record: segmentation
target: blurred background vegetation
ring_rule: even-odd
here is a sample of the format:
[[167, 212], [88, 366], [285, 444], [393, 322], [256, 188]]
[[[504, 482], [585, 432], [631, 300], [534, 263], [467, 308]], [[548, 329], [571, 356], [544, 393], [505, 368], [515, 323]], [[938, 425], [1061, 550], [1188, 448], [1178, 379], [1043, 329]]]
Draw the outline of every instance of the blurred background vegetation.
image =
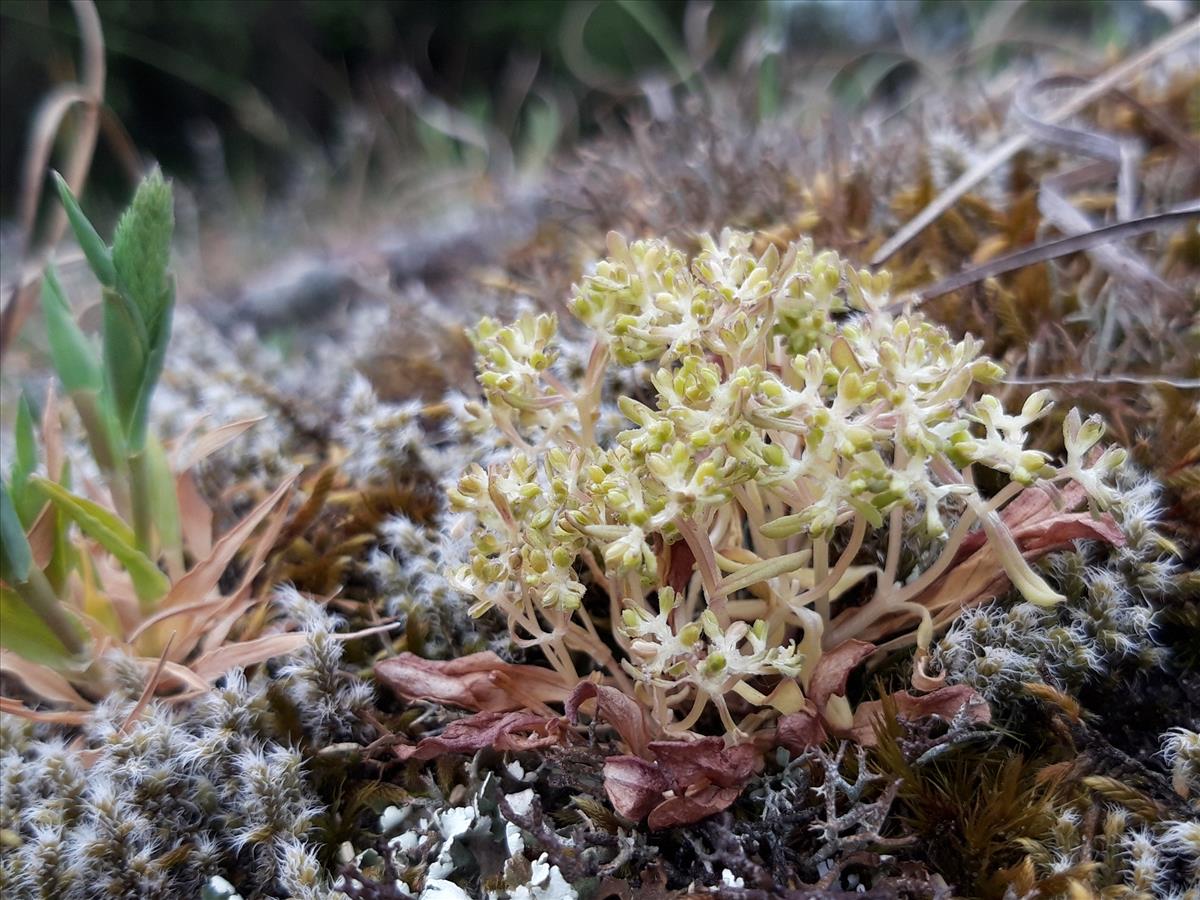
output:
[[[1002, 21], [1005, 38], [986, 50], [997, 70], [1017, 53], [1034, 53], [1049, 42], [1103, 56], [1144, 44], [1198, 7], [1196, 0], [781, 0], [555, 2], [536, 0], [103, 0], [98, 3], [108, 62], [105, 127], [89, 181], [89, 200], [102, 222], [125, 195], [137, 166], [150, 158], [205, 192], [225, 192], [263, 204], [285, 197], [318, 166], [327, 180], [370, 178], [369, 168], [405, 166], [409, 154], [460, 155], [500, 134], [511, 149], [512, 165], [535, 164], [550, 152], [619, 121], [629, 99], [646, 97], [651, 107], [687, 76], [687, 61], [699, 40], [712, 68], [737, 74], [755, 54], [761, 115], [771, 115], [778, 85], [796, 65], [828, 65], [827, 89], [849, 109], [884, 95], [899, 96], [927, 59], [949, 54]], [[2, 0], [0, 9], [0, 217], [13, 216], [30, 123], [47, 92], [77, 77], [79, 46], [76, 20], [66, 0]], [[366, 139], [381, 148], [367, 160], [350, 159]], [[368, 133], [380, 123], [412, 141]]]

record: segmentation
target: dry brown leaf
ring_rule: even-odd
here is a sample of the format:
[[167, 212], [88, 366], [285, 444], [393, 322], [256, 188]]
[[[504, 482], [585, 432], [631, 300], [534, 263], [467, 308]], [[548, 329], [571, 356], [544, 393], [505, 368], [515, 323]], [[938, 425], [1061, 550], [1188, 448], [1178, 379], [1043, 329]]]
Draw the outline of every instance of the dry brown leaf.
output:
[[266, 416], [260, 416], [228, 423], [218, 427], [200, 437], [191, 446], [186, 454], [182, 454], [175, 462], [175, 471], [186, 472], [239, 437], [256, 424], [264, 420]]
[[29, 691], [54, 702], [77, 708], [90, 708], [91, 704], [77, 692], [65, 678], [47, 667], [30, 662], [6, 650], [0, 650], [0, 670], [15, 676], [22, 682]]
[[572, 691], [565, 704], [566, 716], [571, 723], [576, 725], [581, 705], [595, 699], [593, 719], [606, 719], [615, 729], [633, 754], [643, 757], [647, 754], [651, 728], [645, 715], [643, 707], [632, 698], [615, 688], [590, 681], [583, 681]]
[[[967, 685], [954, 685], [940, 688], [928, 694], [914, 695], [906, 691], [894, 692], [889, 698], [894, 700], [899, 714], [909, 720], [936, 717], [948, 721], [965, 711], [967, 718], [970, 722], [984, 724], [992, 721], [990, 708], [980, 695]], [[876, 727], [884, 715], [883, 701], [877, 700], [860, 704], [855, 710], [854, 723], [850, 736], [856, 742], [868, 747], [876, 745]]]
[[211, 509], [203, 499], [190, 472], [182, 472], [176, 478], [176, 494], [179, 506], [180, 522], [184, 544], [194, 558], [205, 558], [211, 555], [213, 540], [213, 514]]
[[445, 661], [427, 660], [407, 652], [377, 663], [374, 670], [376, 678], [406, 700], [430, 700], [479, 711], [505, 712], [526, 709], [545, 710], [547, 704], [565, 702], [575, 684], [566, 684], [558, 673], [544, 667], [506, 663], [490, 651]]
[[662, 802], [663, 796], [670, 786], [666, 778], [653, 763], [637, 756], [612, 756], [605, 760], [603, 770], [605, 791], [614, 809], [623, 816], [635, 821], [640, 821]]
[[728, 808], [738, 797], [744, 784], [762, 766], [762, 754], [754, 744], [742, 744], [726, 748], [722, 738], [712, 737], [694, 741], [651, 741], [647, 749], [654, 762], [635, 756], [616, 756], [606, 759], [604, 769], [606, 793], [617, 812], [636, 821], [648, 815], [648, 826], [654, 830], [690, 824]]
[[560, 743], [565, 739], [567, 733], [562, 717], [549, 717], [523, 712], [498, 712], [484, 711], [451, 723], [438, 735], [424, 738], [416, 745], [399, 744], [394, 747], [395, 754], [402, 760], [429, 760], [447, 753], [474, 753], [489, 746], [500, 751], [520, 751], [543, 748]]
[[202, 651], [206, 651], [219, 646], [224, 642], [235, 625], [247, 611], [260, 603], [266, 602], [266, 598], [252, 598], [250, 592], [254, 581], [263, 567], [266, 557], [285, 524], [287, 516], [287, 504], [282, 504], [268, 520], [256, 545], [241, 582], [231, 596], [205, 620], [197, 620], [188, 635], [188, 640], [192, 642], [199, 640]]
[[[290, 632], [269, 635], [247, 641], [226, 644], [201, 656], [190, 665], [190, 670], [198, 677], [209, 683], [221, 677], [231, 669], [257, 664], [272, 658], [294, 652], [304, 645], [308, 638], [305, 632]], [[392, 623], [352, 632], [331, 635], [335, 640], [343, 641], [388, 631], [396, 626]]]
[[76, 726], [85, 724], [91, 715], [91, 711], [77, 710], [47, 711], [31, 709], [18, 701], [10, 698], [0, 697], [0, 712], [10, 714], [36, 722], [71, 725]]
[[44, 569], [49, 565], [55, 549], [55, 539], [57, 531], [57, 508], [47, 502], [43, 507], [32, 526], [29, 530], [27, 536], [35, 566], [40, 569]]
[[193, 604], [207, 596], [216, 586], [233, 558], [246, 542], [256, 527], [289, 492], [295, 480], [294, 476], [284, 480], [271, 495], [247, 515], [217, 542], [209, 556], [195, 566], [171, 588], [161, 604], [162, 609]]
[[63, 448], [61, 415], [55, 387], [53, 381], [47, 390], [45, 405], [41, 421], [41, 431], [42, 447], [45, 459], [47, 477], [56, 482], [60, 481], [65, 458]]

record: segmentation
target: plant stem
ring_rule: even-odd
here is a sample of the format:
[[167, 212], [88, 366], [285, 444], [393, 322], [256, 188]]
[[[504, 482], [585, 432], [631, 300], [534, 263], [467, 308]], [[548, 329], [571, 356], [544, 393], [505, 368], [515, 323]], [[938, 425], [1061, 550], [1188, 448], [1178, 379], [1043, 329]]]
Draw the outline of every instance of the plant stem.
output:
[[725, 601], [728, 591], [721, 588], [719, 570], [716, 563], [716, 558], [707, 529], [688, 518], [679, 516], [674, 523], [695, 557], [696, 569], [700, 574], [708, 600], [708, 608], [712, 609], [725, 626], [729, 623], [724, 612]]
[[77, 390], [71, 394], [71, 400], [84, 427], [93, 457], [104, 475], [117, 511], [125, 519], [133, 518], [127, 475], [120, 470], [118, 452], [113, 443], [111, 431], [98, 403], [96, 395], [92, 391]]
[[[814, 586], [823, 584], [828, 577], [829, 557], [829, 541], [823, 538], [813, 541], [813, 574]], [[815, 597], [815, 607], [823, 622], [827, 625], [831, 622], [831, 603], [828, 591], [822, 591]]]
[[71, 654], [81, 654], [85, 647], [85, 641], [81, 638], [75, 623], [67, 614], [49, 582], [41, 570], [34, 566], [29, 569], [26, 581], [18, 583], [14, 586], [22, 599], [46, 624]]
[[133, 525], [138, 548], [149, 556], [151, 551], [152, 525], [153, 521], [152, 508], [152, 480], [147, 453], [143, 450], [129, 456], [130, 481]]

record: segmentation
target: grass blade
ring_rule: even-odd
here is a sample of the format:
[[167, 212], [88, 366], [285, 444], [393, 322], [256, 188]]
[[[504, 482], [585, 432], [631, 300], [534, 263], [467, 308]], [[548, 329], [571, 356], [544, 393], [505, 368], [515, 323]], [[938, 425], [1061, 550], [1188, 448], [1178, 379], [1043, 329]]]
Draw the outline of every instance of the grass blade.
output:
[[55, 273], [51, 265], [44, 273], [41, 297], [51, 354], [56, 373], [68, 393], [84, 390], [99, 393], [103, 388], [103, 374], [98, 357], [91, 342], [77, 325], [72, 311]]
[[52, 176], [72, 229], [93, 272], [99, 281], [108, 288], [116, 285], [116, 271], [111, 253], [83, 212], [68, 184], [58, 172], [52, 172]]
[[0, 579], [13, 584], [24, 582], [27, 578], [32, 565], [32, 552], [26, 535], [11, 499], [7, 485], [0, 483], [0, 546]]
[[98, 542], [121, 563], [129, 575], [140, 601], [144, 604], [154, 603], [170, 589], [169, 581], [153, 562], [137, 549], [133, 531], [110, 511], [91, 501], [73, 494], [56, 483], [43, 478], [32, 479], [65, 515], [78, 524], [85, 534]]
[[[0, 587], [0, 619], [5, 625], [0, 631], [0, 646], [32, 662], [49, 666], [55, 669], [65, 669], [73, 667], [78, 661], [77, 657], [67, 648], [56, 634], [20, 596], [17, 592], [6, 587]], [[83, 627], [72, 617], [81, 635], [85, 634]]]

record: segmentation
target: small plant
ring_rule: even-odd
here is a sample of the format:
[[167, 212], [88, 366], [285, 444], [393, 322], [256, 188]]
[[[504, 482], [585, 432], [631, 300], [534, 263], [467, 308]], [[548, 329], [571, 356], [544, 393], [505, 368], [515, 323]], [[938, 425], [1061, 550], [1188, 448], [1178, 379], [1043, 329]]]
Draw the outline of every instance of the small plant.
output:
[[[806, 242], [754, 252], [752, 235], [727, 231], [717, 240], [705, 236], [694, 259], [659, 239], [628, 243], [610, 234], [609, 255], [575, 288], [570, 308], [595, 337], [581, 383], [569, 384], [556, 374], [555, 316], [530, 314], [507, 326], [485, 318], [474, 333], [487, 416], [513, 447], [507, 460], [466, 470], [450, 498], [474, 544], [468, 562], [453, 573], [452, 583], [475, 598], [473, 615], [500, 610], [517, 645], [540, 650], [569, 691], [593, 660], [648, 713], [651, 730], [681, 737], [703, 732], [712, 706], [726, 743], [745, 743], [780, 716], [808, 715], [821, 733], [863, 733], [844, 694], [847, 671], [875, 650], [918, 645], [918, 688], [938, 683], [921, 667], [934, 635], [962, 611], [1014, 585], [1030, 603], [1048, 607], [1063, 601], [1028, 561], [1078, 538], [1121, 539], [1105, 510], [1118, 499], [1109, 478], [1125, 455], [1119, 448], [1093, 454], [1105, 426], [1072, 410], [1065, 422], [1066, 462], [1027, 446], [1026, 430], [1050, 409], [1048, 392], [1035, 393], [1013, 414], [992, 394], [970, 402], [974, 386], [995, 383], [1004, 373], [969, 336], [959, 341], [915, 312], [894, 313], [888, 274], [855, 270]], [[608, 369], [643, 363], [653, 371], [645, 398], [615, 398], [629, 426], [604, 447], [595, 438]], [[1065, 485], [1066, 503], [1087, 501], [1090, 513], [1054, 508], [1049, 485]]]
[[[166, 592], [169, 582], [147, 557], [155, 534], [176, 563], [180, 562], [178, 507], [171, 506], [174, 496], [161, 446], [147, 438], [146, 420], [149, 400], [161, 371], [169, 334], [175, 292], [168, 270], [173, 214], [171, 190], [156, 169], [140, 186], [131, 205], [119, 222], [111, 249], [102, 242], [61, 177], [54, 176], [70, 222], [90, 267], [103, 287], [104, 335], [100, 358], [76, 323], [52, 266], [43, 275], [43, 305], [54, 366], [85, 428], [93, 458], [104, 477], [120, 521], [87, 499], [71, 494], [59, 481], [69, 481], [60, 446], [49, 446], [54, 439], [47, 433], [47, 478], [38, 477], [35, 439], [28, 405], [23, 400], [17, 419], [17, 457], [0, 502], [4, 532], [3, 579], [15, 593], [5, 592], [6, 619], [27, 625], [14, 649], [57, 656], [60, 662], [81, 654], [87, 635], [80, 622], [55, 599], [68, 567], [64, 531], [68, 519], [86, 523], [88, 532], [122, 562], [142, 604]], [[59, 558], [38, 566], [24, 532], [36, 525], [48, 500], [53, 507], [46, 529], [57, 539], [52, 543]]]
[[[120, 676], [112, 655], [134, 658], [170, 692], [201, 692], [233, 666], [251, 664], [299, 647], [304, 637], [294, 633], [254, 639], [267, 619], [266, 601], [251, 590], [284, 520], [289, 478], [219, 540], [213, 541], [212, 518], [187, 470], [245, 430], [252, 422], [233, 423], [197, 439], [189, 452], [170, 455], [147, 426], [148, 408], [162, 369], [171, 328], [175, 292], [168, 262], [173, 220], [171, 187], [156, 170], [143, 181], [118, 224], [112, 247], [104, 244], [61, 179], [57, 183], [73, 230], [102, 289], [103, 331], [99, 352], [79, 327], [52, 268], [44, 274], [43, 303], [54, 369], [80, 420], [104, 489], [85, 476], [83, 493], [72, 489], [73, 474], [62, 439], [59, 403], [51, 390], [42, 416], [41, 459], [30, 407], [23, 399], [16, 420], [16, 452], [8, 481], [0, 486], [2, 645], [0, 664], [35, 695], [82, 711], [104, 695]], [[217, 582], [263, 522], [268, 523], [232, 592], [222, 592]], [[18, 701], [4, 698], [3, 709], [28, 712]], [[243, 615], [257, 607], [259, 615], [247, 625]], [[80, 711], [59, 714], [80, 721]]]

